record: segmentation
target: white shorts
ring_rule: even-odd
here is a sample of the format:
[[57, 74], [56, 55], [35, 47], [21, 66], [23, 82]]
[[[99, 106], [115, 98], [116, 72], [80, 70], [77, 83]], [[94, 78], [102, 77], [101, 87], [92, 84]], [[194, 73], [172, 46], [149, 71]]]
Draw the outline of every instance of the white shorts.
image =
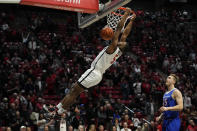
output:
[[98, 84], [99, 84], [102, 79], [102, 73], [99, 71], [95, 69], [90, 69], [92, 68], [88, 69], [80, 78], [79, 77], [78, 84], [84, 88], [89, 88], [94, 86]]
[[116, 50], [113, 54], [107, 54], [106, 51], [108, 47], [105, 47], [98, 55], [94, 60], [91, 65], [91, 68], [89, 69], [79, 78], [78, 83], [81, 87], [88, 88], [89, 88], [98, 84], [99, 84], [99, 83], [102, 79], [102, 77], [106, 70], [122, 55], [122, 53], [118, 47]]

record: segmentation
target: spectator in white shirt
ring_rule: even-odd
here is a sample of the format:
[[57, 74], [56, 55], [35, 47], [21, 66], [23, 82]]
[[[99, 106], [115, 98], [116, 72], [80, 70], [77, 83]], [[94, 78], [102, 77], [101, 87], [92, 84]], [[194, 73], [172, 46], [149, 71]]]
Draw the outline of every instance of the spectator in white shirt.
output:
[[166, 55], [165, 58], [163, 62], [163, 66], [162, 64], [163, 69], [167, 70], [168, 67], [170, 63], [168, 57]]
[[139, 65], [134, 65], [134, 70], [136, 74], [140, 75], [141, 74], [141, 70]]
[[37, 48], [37, 43], [34, 38], [33, 36], [31, 39], [31, 41], [29, 41], [28, 46], [29, 49], [34, 50]]
[[27, 32], [29, 33], [22, 32], [22, 41], [23, 43], [27, 43], [29, 38], [29, 34], [31, 33]]
[[135, 128], [137, 128], [140, 123], [139, 119], [136, 117], [136, 114], [134, 114], [133, 120], [132, 120]]
[[184, 108], [191, 107], [192, 106], [191, 101], [191, 97], [186, 94], [183, 99], [184, 103]]
[[121, 131], [130, 131], [132, 130], [128, 128], [127, 122], [124, 122], [123, 125], [123, 129], [122, 127]]

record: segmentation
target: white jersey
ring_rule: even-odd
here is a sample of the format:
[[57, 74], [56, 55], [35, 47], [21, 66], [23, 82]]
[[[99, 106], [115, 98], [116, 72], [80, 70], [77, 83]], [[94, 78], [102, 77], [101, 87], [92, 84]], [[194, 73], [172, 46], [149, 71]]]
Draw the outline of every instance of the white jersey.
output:
[[104, 48], [98, 55], [94, 60], [91, 65], [91, 68], [94, 68], [99, 71], [103, 74], [104, 74], [107, 69], [122, 55], [122, 53], [118, 47], [117, 47], [116, 51], [112, 54], [107, 54], [106, 51], [108, 47], [108, 46]]
[[118, 47], [117, 47], [116, 51], [112, 54], [108, 54], [107, 55], [106, 50], [108, 47], [108, 46], [104, 48], [98, 55], [94, 60], [91, 65], [90, 69], [89, 69], [79, 78], [78, 83], [81, 86], [87, 88], [89, 88], [98, 84], [102, 79], [102, 77], [106, 70], [122, 55], [122, 53]]

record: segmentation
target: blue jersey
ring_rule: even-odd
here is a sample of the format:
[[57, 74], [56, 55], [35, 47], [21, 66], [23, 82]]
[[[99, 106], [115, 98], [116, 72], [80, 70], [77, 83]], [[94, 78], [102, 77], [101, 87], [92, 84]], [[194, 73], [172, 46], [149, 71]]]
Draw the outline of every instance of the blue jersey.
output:
[[[180, 131], [180, 122], [181, 124], [179, 117], [179, 112], [177, 111], [164, 111], [163, 114], [164, 118], [162, 126], [162, 131]], [[163, 106], [166, 107], [172, 107], [177, 105], [176, 100], [175, 101], [172, 97], [173, 92], [177, 89], [175, 88], [169, 92], [166, 92], [163, 97]]]
[[[163, 97], [163, 106], [166, 107], [172, 107], [177, 105], [176, 100], [172, 98], [172, 96], [173, 92], [177, 89], [175, 88], [169, 92], [166, 92]], [[169, 119], [178, 118], [179, 116], [179, 111], [166, 111], [164, 112], [163, 113], [164, 119]]]

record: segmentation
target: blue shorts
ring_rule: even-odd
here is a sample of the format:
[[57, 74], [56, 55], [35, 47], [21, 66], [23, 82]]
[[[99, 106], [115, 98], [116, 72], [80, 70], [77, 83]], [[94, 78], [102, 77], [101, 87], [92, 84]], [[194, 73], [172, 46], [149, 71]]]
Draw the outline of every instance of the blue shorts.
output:
[[179, 118], [175, 118], [173, 119], [164, 119], [162, 127], [162, 131], [179, 131], [180, 129], [180, 127], [181, 123]]

